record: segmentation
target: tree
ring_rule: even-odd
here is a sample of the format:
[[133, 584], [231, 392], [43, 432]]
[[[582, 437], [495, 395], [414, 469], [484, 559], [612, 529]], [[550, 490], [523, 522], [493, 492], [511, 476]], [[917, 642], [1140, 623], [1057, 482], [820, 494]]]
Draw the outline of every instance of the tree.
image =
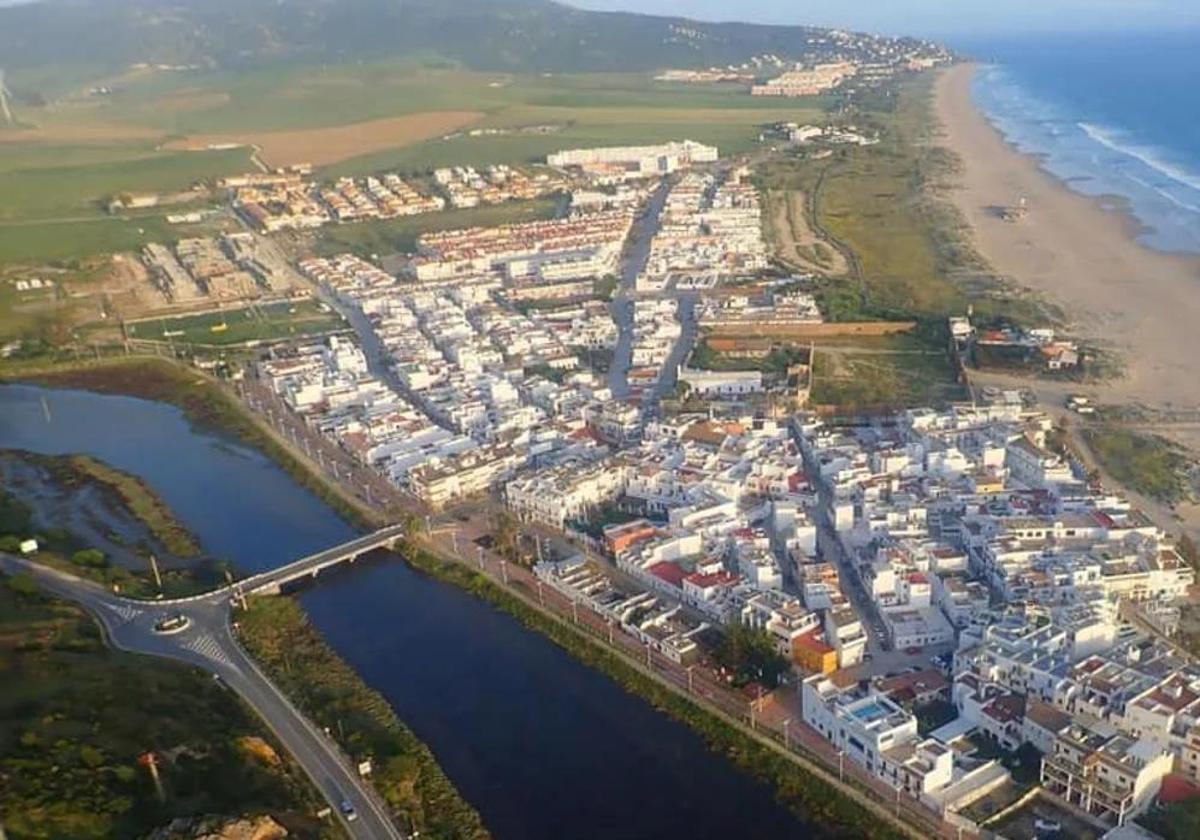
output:
[[765, 630], [752, 628], [747, 625], [736, 623], [729, 627], [722, 642], [715, 653], [717, 661], [733, 674], [733, 685], [740, 686], [752, 682], [758, 682], [769, 688], [777, 687], [789, 667], [788, 660], [779, 653], [773, 639]]
[[516, 520], [510, 513], [502, 512], [497, 515], [495, 531], [496, 550], [505, 558], [513, 561], [517, 559], [520, 530]]
[[94, 548], [90, 548], [77, 551], [71, 556], [71, 561], [75, 564], [83, 567], [92, 568], [105, 568], [108, 564], [107, 558], [103, 552]]
[[29, 599], [38, 597], [39, 593], [39, 588], [34, 578], [28, 574], [23, 573], [12, 576], [8, 580], [8, 585], [9, 589], [20, 597]]

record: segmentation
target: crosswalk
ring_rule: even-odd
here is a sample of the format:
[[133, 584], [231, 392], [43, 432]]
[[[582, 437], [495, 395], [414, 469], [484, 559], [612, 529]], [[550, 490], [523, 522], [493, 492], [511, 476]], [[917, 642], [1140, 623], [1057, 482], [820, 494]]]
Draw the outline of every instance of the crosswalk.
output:
[[104, 606], [121, 618], [126, 623], [133, 620], [140, 612], [138, 608], [130, 604], [119, 602], [115, 603], [111, 602], [105, 602]]
[[206, 635], [195, 635], [182, 642], [183, 647], [210, 660], [218, 662], [228, 667], [238, 670], [228, 654], [212, 636]]

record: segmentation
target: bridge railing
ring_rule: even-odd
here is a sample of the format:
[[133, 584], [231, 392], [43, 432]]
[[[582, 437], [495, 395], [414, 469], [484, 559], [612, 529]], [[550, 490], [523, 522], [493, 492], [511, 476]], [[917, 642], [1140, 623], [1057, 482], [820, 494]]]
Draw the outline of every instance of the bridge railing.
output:
[[382, 546], [404, 535], [405, 531], [403, 526], [396, 525], [387, 527], [372, 533], [299, 559], [278, 568], [258, 573], [202, 594], [155, 601], [158, 605], [181, 604], [214, 598], [241, 591], [253, 591], [277, 583], [284, 583], [292, 577], [302, 573], [306, 566], [323, 562], [327, 558], [336, 559], [346, 555], [368, 551]]

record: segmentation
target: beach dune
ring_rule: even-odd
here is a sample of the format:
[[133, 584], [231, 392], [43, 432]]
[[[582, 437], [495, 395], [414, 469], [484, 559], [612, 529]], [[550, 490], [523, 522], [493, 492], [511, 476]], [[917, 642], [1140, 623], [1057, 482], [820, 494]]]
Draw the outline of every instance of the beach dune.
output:
[[[1073, 333], [1114, 347], [1123, 357], [1128, 375], [1103, 387], [1101, 396], [1112, 402], [1137, 402], [1151, 406], [1200, 407], [1200, 258], [1157, 252], [1136, 242], [1137, 225], [1116, 200], [1088, 198], [1072, 191], [1039, 167], [1038, 160], [1013, 150], [974, 105], [971, 94], [974, 65], [957, 65], [941, 73], [936, 89], [936, 114], [942, 125], [944, 144], [961, 156], [965, 171], [952, 197], [973, 228], [980, 253], [1001, 273], [1059, 305], [1071, 320]], [[1015, 204], [1023, 196], [1028, 203], [1028, 214], [1017, 222], [1003, 220], [996, 208]]]

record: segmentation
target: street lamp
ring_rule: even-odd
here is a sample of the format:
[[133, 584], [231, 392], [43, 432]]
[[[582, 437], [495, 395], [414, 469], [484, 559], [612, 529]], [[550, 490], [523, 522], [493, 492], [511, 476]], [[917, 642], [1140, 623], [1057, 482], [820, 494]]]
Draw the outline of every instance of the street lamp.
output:
[[789, 717], [783, 721], [783, 727], [784, 743], [785, 749], [790, 750], [789, 728], [791, 721]]
[[688, 687], [688, 691], [689, 695], [693, 694], [693, 676], [694, 666], [689, 666], [687, 669]]

